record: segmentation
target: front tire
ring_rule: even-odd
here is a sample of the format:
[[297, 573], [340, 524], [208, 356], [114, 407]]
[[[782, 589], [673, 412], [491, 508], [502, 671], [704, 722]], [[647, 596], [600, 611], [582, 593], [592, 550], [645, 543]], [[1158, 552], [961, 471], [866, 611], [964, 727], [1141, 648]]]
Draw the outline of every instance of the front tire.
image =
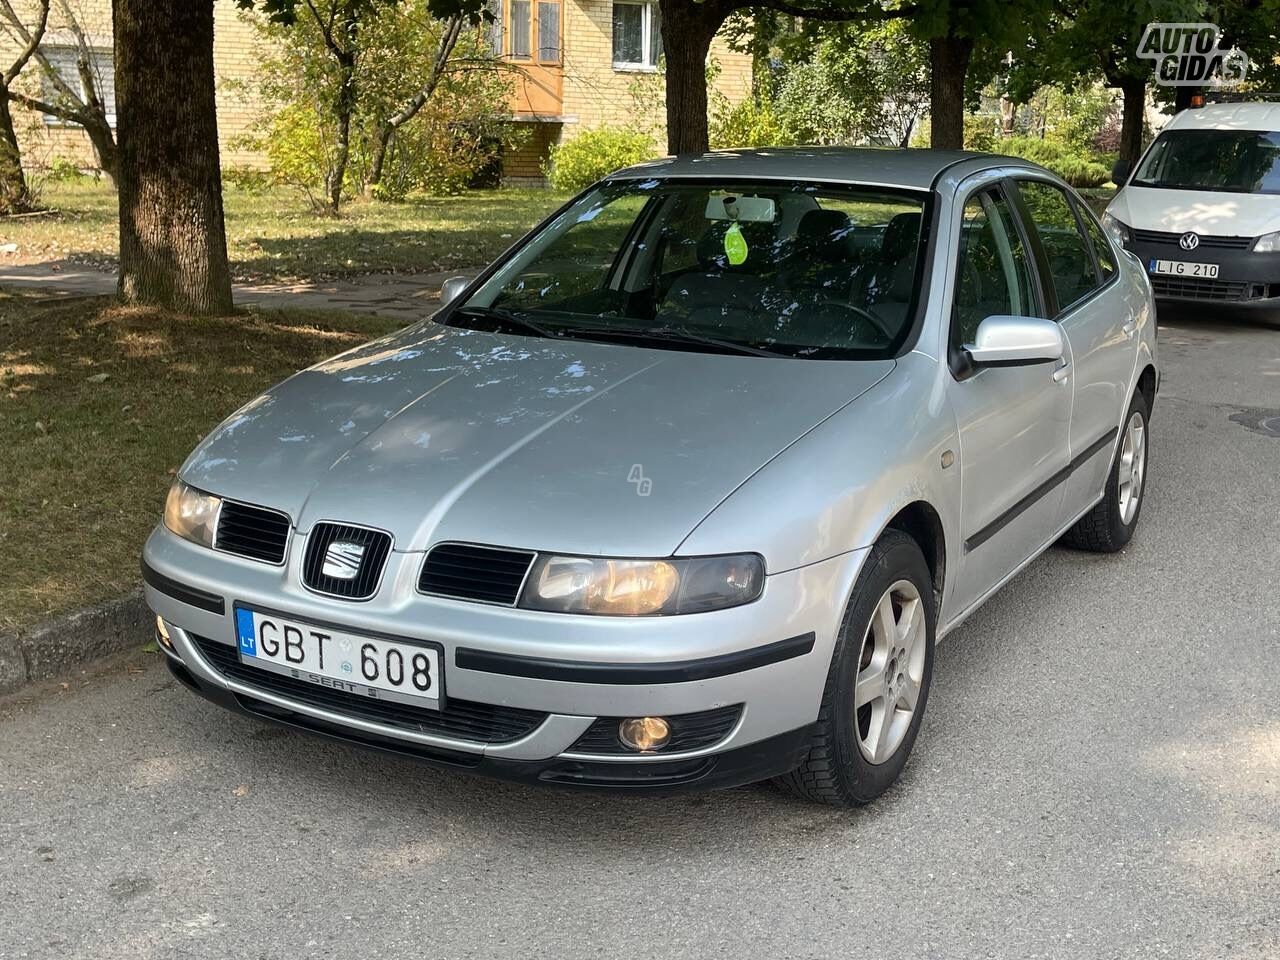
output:
[[932, 578], [920, 548], [912, 538], [896, 530], [887, 530], [870, 552], [850, 599], [833, 654], [815, 732], [806, 758], [796, 770], [777, 779], [780, 785], [796, 795], [818, 802], [845, 807], [867, 804], [878, 797], [896, 781], [905, 766], [925, 711], [931, 679], [936, 616]]
[[1106, 553], [1117, 552], [1130, 542], [1138, 522], [1145, 493], [1149, 431], [1149, 411], [1142, 391], [1136, 391], [1121, 429], [1119, 444], [1102, 500], [1069, 529], [1062, 539], [1063, 544], [1080, 549]]

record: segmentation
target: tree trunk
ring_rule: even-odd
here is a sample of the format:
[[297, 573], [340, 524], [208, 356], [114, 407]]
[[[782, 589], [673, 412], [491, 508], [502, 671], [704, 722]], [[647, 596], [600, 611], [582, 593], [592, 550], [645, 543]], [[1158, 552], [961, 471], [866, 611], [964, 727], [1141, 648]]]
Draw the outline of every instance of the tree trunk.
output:
[[690, 0], [659, 0], [666, 71], [666, 104], [668, 151], [673, 154], [706, 152], [709, 146], [706, 62], [711, 42], [727, 15], [718, 4], [710, 2], [695, 3]]
[[1142, 152], [1145, 121], [1146, 85], [1144, 80], [1133, 78], [1123, 78], [1117, 84], [1122, 92], [1123, 104], [1119, 159], [1134, 165]]
[[117, 147], [113, 133], [105, 118], [94, 117], [83, 122], [83, 126], [96, 154], [100, 169], [106, 174], [113, 186], [118, 185], [118, 168]]
[[389, 145], [395, 129], [390, 123], [384, 123], [379, 125], [374, 142], [366, 188], [370, 190], [382, 182], [384, 164]]
[[964, 133], [965, 80], [975, 42], [970, 38], [949, 35], [930, 39], [930, 96], [931, 126], [930, 147], [934, 149], [964, 149]]
[[233, 306], [224, 227], [216, 117], [213, 59], [213, 0], [113, 0], [118, 121], [118, 172], [120, 236], [119, 296], [124, 302], [157, 305], [193, 315], [229, 314]]
[[12, 117], [7, 89], [0, 88], [0, 213], [26, 212], [31, 206], [31, 198], [21, 162], [21, 155]]
[[335, 101], [336, 134], [333, 159], [326, 174], [324, 186], [328, 211], [334, 215], [338, 215], [350, 153], [351, 126], [356, 97], [354, 55], [350, 53], [338, 54], [341, 81]]

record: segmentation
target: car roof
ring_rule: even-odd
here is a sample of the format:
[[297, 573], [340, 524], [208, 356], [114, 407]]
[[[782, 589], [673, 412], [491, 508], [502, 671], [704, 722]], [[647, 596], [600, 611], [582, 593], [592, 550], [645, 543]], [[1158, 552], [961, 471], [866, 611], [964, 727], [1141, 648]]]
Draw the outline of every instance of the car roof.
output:
[[1202, 107], [1186, 109], [1178, 113], [1166, 124], [1165, 129], [1245, 130], [1264, 131], [1280, 131], [1280, 103], [1258, 102], [1210, 104]]
[[863, 147], [788, 147], [784, 148], [738, 149], [662, 158], [623, 169], [612, 175], [609, 179], [642, 179], [650, 177], [765, 178], [834, 183], [866, 184], [912, 189], [929, 189], [944, 170], [963, 164], [967, 174], [988, 168], [1015, 166], [1039, 169], [1036, 165], [1019, 158], [965, 151]]

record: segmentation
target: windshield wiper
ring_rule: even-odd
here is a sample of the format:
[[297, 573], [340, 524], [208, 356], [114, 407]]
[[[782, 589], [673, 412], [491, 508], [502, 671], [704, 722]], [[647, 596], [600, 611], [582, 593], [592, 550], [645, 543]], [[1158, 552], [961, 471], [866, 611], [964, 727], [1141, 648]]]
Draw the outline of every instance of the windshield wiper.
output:
[[470, 305], [457, 308], [451, 313], [450, 322], [454, 316], [469, 317], [495, 321], [508, 327], [514, 327], [523, 332], [550, 339], [559, 339], [562, 335], [522, 316], [501, 308]]
[[747, 344], [712, 337], [678, 327], [629, 328], [625, 327], [568, 327], [564, 332], [566, 336], [575, 336], [608, 338], [693, 345], [712, 348], [723, 353], [778, 358], [781, 354]]

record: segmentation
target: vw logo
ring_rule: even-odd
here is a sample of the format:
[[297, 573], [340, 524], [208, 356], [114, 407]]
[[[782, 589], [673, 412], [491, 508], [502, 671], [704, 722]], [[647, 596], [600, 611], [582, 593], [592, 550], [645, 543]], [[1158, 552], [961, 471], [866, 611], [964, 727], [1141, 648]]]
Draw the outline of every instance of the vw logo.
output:
[[325, 551], [321, 573], [326, 577], [346, 581], [354, 579], [359, 571], [365, 551], [364, 545], [347, 541], [338, 540], [330, 544]]
[[1200, 238], [1198, 234], [1194, 232], [1187, 232], [1182, 235], [1179, 240], [1179, 244], [1182, 249], [1188, 251], [1196, 249], [1200, 242]]

